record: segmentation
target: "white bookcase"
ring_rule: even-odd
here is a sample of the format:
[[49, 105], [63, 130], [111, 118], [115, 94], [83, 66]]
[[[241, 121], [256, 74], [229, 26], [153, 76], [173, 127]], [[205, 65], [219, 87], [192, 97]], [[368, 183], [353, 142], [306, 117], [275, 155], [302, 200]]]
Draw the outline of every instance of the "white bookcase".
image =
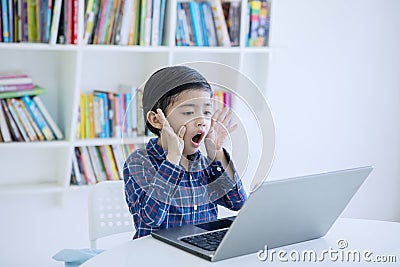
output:
[[[165, 45], [160, 47], [154, 47], [103, 45], [82, 45], [84, 13], [84, 0], [79, 3], [79, 36], [77, 45], [53, 45], [34, 43], [0, 43], [0, 72], [6, 72], [17, 71], [29, 74], [33, 78], [34, 82], [44, 87], [47, 91], [41, 97], [48, 110], [64, 134], [65, 139], [61, 141], [43, 142], [22, 142], [0, 143], [0, 194], [19, 193], [45, 193], [64, 192], [69, 188], [73, 150], [77, 146], [83, 146], [117, 144], [121, 143], [121, 139], [102, 139], [78, 140], [75, 136], [80, 92], [88, 93], [94, 89], [115, 90], [119, 84], [142, 85], [145, 80], [157, 69], [165, 66], [194, 61], [211, 61], [228, 65], [241, 71], [256, 83], [260, 89], [266, 92], [268, 85], [268, 73], [271, 56], [271, 47], [251, 48], [245, 46], [244, 28], [246, 11], [244, 7], [248, 0], [242, 0], [240, 46], [227, 48], [221, 47], [181, 47], [175, 46], [175, 32], [169, 29], [175, 29], [176, 18], [176, 0], [167, 0], [166, 19], [164, 38]], [[126, 140], [131, 143], [143, 143], [143, 138]]]

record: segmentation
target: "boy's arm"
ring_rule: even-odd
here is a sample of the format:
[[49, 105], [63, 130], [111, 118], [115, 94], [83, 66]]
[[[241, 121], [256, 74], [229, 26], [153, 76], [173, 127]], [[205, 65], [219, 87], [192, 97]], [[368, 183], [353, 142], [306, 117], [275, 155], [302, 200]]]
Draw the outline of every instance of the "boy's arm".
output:
[[209, 165], [209, 184], [211, 184], [210, 189], [210, 194], [215, 194], [216, 203], [225, 207], [232, 210], [239, 210], [243, 205], [247, 197], [246, 193], [244, 189], [240, 178], [236, 170], [228, 152], [224, 148], [222, 151], [223, 155], [218, 161], [218, 158]]
[[132, 156], [128, 158], [124, 166], [124, 174], [126, 201], [132, 214], [135, 214], [141, 218], [145, 223], [151, 227], [157, 227], [161, 225], [164, 220], [170, 205], [171, 197], [174, 193], [180, 181], [184, 174], [184, 170], [177, 166], [167, 161], [163, 161], [158, 170], [156, 170], [148, 158], [133, 154]]

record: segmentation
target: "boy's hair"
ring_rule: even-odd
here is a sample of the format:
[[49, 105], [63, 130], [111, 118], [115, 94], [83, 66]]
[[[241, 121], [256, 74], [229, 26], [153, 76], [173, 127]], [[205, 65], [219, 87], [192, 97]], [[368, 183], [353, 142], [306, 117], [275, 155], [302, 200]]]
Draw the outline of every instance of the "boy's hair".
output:
[[197, 71], [191, 68], [184, 66], [169, 66], [161, 69], [152, 74], [146, 83], [144, 87], [142, 103], [143, 105], [143, 113], [147, 128], [153, 133], [160, 137], [160, 130], [152, 126], [147, 120], [147, 114], [150, 110], [155, 112], [159, 107], [165, 114], [168, 107], [173, 104], [176, 98], [184, 91], [198, 89], [203, 90], [210, 93], [210, 97], [212, 97], [213, 93], [210, 85], [204, 77]]

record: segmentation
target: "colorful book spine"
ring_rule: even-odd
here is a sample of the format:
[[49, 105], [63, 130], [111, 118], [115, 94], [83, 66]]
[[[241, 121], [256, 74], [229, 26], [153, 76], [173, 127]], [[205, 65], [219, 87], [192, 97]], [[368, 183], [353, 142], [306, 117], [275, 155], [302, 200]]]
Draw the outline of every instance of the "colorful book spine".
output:
[[29, 142], [30, 140], [23, 126], [23, 123], [11, 101], [11, 99], [7, 99], [7, 106], [10, 113], [22, 137], [22, 141], [24, 141]]
[[90, 157], [90, 158], [94, 164], [96, 178], [98, 182], [105, 181], [107, 180], [107, 176], [105, 171], [104, 169], [103, 162], [102, 162], [98, 151], [95, 146], [89, 146], [88, 149]]
[[110, 145], [106, 145], [105, 147], [108, 159], [109, 159], [110, 166], [111, 168], [113, 180], [117, 180], [121, 179], [118, 172], [114, 157], [111, 146]]
[[5, 92], [0, 92], [0, 99], [11, 98], [16, 98], [21, 97], [27, 95], [32, 96], [41, 94], [45, 92], [45, 89], [40, 87], [35, 86], [32, 90], [15, 91]]
[[18, 101], [21, 107], [23, 112], [28, 120], [29, 124], [33, 129], [36, 137], [38, 138], [34, 140], [43, 141], [45, 140], [45, 138], [39, 127], [36, 123], [28, 109], [24, 102], [20, 99], [16, 100]]
[[94, 0], [89, 0], [86, 5], [85, 20], [85, 30], [83, 40], [84, 44], [89, 44], [89, 41], [93, 28], [94, 19], [95, 15], [94, 10], [95, 12], [94, 5]]
[[189, 8], [189, 12], [191, 20], [194, 37], [194, 41], [196, 46], [202, 46], [201, 33], [201, 28], [200, 30], [201, 25], [199, 23], [199, 19], [197, 15], [196, 8], [196, 2], [190, 1], [189, 3], [188, 1]]
[[2, 31], [3, 37], [3, 42], [10, 42], [9, 33], [9, 27], [8, 23], [9, 19], [8, 18], [8, 14], [7, 10], [8, 10], [7, 4], [7, 0], [1, 0], [1, 4], [2, 14], [1, 12], [2, 18], [2, 27], [3, 33]]
[[25, 112], [24, 111], [20, 101], [18, 99], [13, 98], [9, 100], [14, 107], [14, 109], [18, 115], [17, 115], [19, 118], [22, 125], [24, 129], [27, 134], [29, 141], [37, 141], [38, 139], [32, 125], [31, 125], [29, 120]]
[[32, 84], [19, 84], [17, 85], [0, 85], [0, 92], [10, 92], [17, 91], [30, 90], [34, 88], [34, 85]]
[[23, 141], [23, 137], [19, 129], [18, 130], [18, 126], [11, 113], [7, 103], [5, 99], [1, 99], [0, 102], [5, 114], [8, 127], [12, 136], [12, 140], [15, 141]]
[[151, 35], [151, 42], [150, 42], [152, 46], [158, 46], [159, 44], [159, 36], [160, 38], [159, 31], [160, 30], [159, 27], [160, 15], [161, 0], [153, 0], [152, 11], [152, 16]]
[[80, 155], [79, 159], [81, 163], [83, 171], [84, 179], [85, 177], [86, 184], [93, 184], [95, 183], [95, 179], [93, 171], [93, 168], [90, 161], [89, 155], [87, 151], [86, 147], [79, 147]]
[[260, 19], [261, 1], [259, 0], [253, 0], [249, 2], [250, 8], [250, 27], [249, 34], [250, 34], [248, 46], [255, 46], [258, 35], [258, 29], [260, 25]]
[[3, 140], [1, 141], [6, 142], [11, 142], [12, 140], [12, 138], [10, 130], [7, 124], [7, 120], [5, 112], [1, 104], [0, 106], [0, 132]]
[[49, 43], [54, 45], [57, 41], [58, 33], [59, 29], [61, 12], [62, 6], [62, 0], [54, 0], [54, 4], [52, 17], [50, 34], [50, 38]]
[[64, 138], [64, 137], [61, 131], [53, 119], [45, 106], [39, 96], [34, 96], [32, 99], [35, 103], [42, 114], [46, 121], [50, 127], [53, 133], [57, 140], [60, 140]]
[[228, 31], [225, 19], [222, 8], [221, 1], [219, 0], [210, 0], [209, 2], [211, 7], [214, 19], [215, 26], [218, 43], [219, 46], [230, 47], [231, 45]]
[[107, 153], [106, 146], [99, 146], [97, 147], [101, 156], [101, 157], [105, 170], [107, 176], [107, 180], [114, 180], [113, 173], [110, 162], [110, 160]]
[[43, 134], [46, 140], [51, 141], [55, 139], [55, 138], [50, 128], [45, 119], [35, 104], [31, 99], [30, 97], [26, 96], [25, 96], [21, 98], [22, 100], [25, 104], [36, 124], [39, 128]]

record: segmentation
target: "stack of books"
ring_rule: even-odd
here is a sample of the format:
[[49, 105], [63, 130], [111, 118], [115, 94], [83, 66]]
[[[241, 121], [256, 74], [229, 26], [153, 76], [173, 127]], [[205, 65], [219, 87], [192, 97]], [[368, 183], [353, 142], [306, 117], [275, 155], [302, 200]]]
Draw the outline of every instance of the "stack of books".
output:
[[236, 1], [222, 4], [220, 0], [211, 0], [209, 1], [196, 2], [198, 1], [180, 2], [177, 3], [177, 22], [175, 39], [177, 46], [220, 46], [227, 47], [239, 45], [240, 2]]
[[63, 135], [51, 116], [40, 98], [39, 94], [44, 93], [44, 89], [38, 86], [34, 85], [32, 80], [28, 75], [22, 74], [14, 74], [10, 75], [0, 75], [0, 142], [25, 141], [25, 142], [38, 141], [50, 141], [63, 139]]
[[112, 44], [125, 45], [158, 46], [162, 44], [163, 35], [166, 0], [88, 0], [86, 5], [85, 18], [85, 23], [84, 44]]
[[35, 42], [55, 44], [57, 42], [65, 44], [76, 44], [78, 32], [78, 0], [27, 0], [1, 0], [1, 5], [0, 42]]
[[94, 138], [133, 137], [145, 135], [146, 131], [145, 126], [144, 119], [142, 115], [142, 91], [133, 86], [121, 85], [116, 92], [95, 90], [91, 93], [80, 93], [80, 102], [77, 132], [76, 136], [81, 139]]
[[123, 167], [126, 157], [135, 150], [135, 145], [131, 144], [127, 144], [123, 145], [113, 145], [76, 147], [72, 165], [71, 184], [76, 185], [94, 184], [101, 181], [110, 180], [118, 180], [123, 179]]

